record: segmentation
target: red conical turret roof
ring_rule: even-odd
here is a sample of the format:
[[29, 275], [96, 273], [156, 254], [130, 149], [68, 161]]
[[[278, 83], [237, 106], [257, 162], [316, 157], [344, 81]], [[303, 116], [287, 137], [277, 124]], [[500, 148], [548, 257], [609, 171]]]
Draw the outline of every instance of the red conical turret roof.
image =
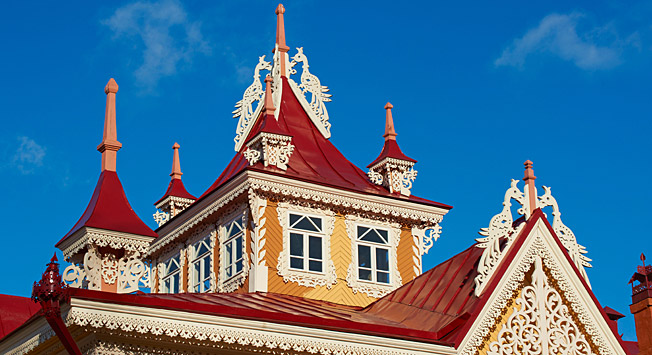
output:
[[158, 200], [155, 204], [156, 206], [165, 199], [170, 196], [196, 200], [196, 197], [192, 195], [186, 190], [184, 185], [181, 179], [182, 174], [180, 167], [179, 150], [180, 146], [178, 143], [174, 143], [173, 148], [174, 152], [173, 157], [173, 165], [171, 175], [171, 180], [165, 193], [163, 197]]
[[379, 156], [371, 163], [366, 167], [370, 168], [385, 158], [391, 158], [408, 161], [416, 164], [416, 160], [408, 157], [402, 152], [396, 140], [396, 134], [393, 121], [392, 112], [393, 105], [389, 102], [385, 105], [386, 113], [386, 123], [385, 132], [383, 136], [386, 139], [382, 150]]

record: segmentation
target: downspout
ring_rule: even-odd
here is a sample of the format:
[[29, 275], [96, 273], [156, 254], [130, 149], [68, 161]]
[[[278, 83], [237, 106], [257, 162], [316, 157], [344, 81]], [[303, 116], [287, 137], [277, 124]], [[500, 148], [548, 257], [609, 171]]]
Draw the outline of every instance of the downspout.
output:
[[35, 282], [33, 288], [32, 299], [35, 303], [39, 303], [47, 321], [69, 354], [74, 355], [82, 355], [78, 347], [68, 329], [62, 319], [60, 305], [61, 302], [68, 302], [69, 298], [67, 286], [62, 281], [56, 256], [56, 253], [47, 265], [47, 269], [43, 274], [40, 282]]

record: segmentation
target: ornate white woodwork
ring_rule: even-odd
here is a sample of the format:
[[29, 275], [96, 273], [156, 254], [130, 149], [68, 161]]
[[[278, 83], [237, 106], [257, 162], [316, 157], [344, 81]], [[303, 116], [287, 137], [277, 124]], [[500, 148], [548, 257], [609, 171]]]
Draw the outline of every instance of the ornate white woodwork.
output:
[[514, 354], [533, 355], [565, 354], [572, 355], [593, 355], [590, 344], [574, 320], [560, 293], [551, 286], [544, 272], [541, 256], [536, 256], [531, 284], [522, 288], [520, 297], [515, 300], [515, 305], [505, 324], [499, 330], [496, 340], [488, 344], [488, 355]]
[[[236, 290], [244, 284], [249, 274], [249, 269], [250, 265], [249, 256], [246, 252], [247, 235], [246, 231], [246, 227], [248, 224], [248, 209], [243, 205], [238, 205], [233, 208], [233, 210], [226, 212], [224, 216], [218, 222], [219, 228], [218, 226], [217, 238], [219, 242], [220, 264], [220, 270], [218, 278], [217, 287], [217, 292], [232, 292]], [[225, 279], [225, 269], [224, 271], [226, 257], [224, 244], [227, 239], [227, 235], [226, 228], [227, 224], [239, 218], [242, 218], [242, 225], [245, 229], [243, 232], [242, 256], [243, 254], [243, 270], [237, 274], [228, 279]]]
[[367, 175], [372, 183], [383, 186], [389, 189], [390, 193], [399, 193], [405, 196], [410, 196], [413, 181], [415, 181], [417, 175], [417, 171], [413, 169], [414, 162], [392, 158], [383, 158], [381, 161], [370, 167]]
[[195, 202], [195, 199], [184, 198], [176, 196], [167, 196], [167, 197], [155, 205], [157, 211], [153, 215], [154, 220], [155, 220], [159, 227], [168, 222], [172, 218], [187, 208], [193, 203]]
[[438, 223], [433, 226], [421, 227], [412, 227], [412, 235], [418, 238], [418, 242], [415, 244], [418, 248], [419, 255], [427, 254], [434, 244], [439, 238], [441, 234], [442, 228]]
[[[215, 246], [217, 242], [217, 230], [215, 224], [204, 224], [196, 228], [186, 242], [185, 252], [191, 261], [194, 257], [194, 247], [201, 241], [209, 237], [210, 245], [210, 255], [209, 260], [211, 273], [210, 288], [207, 292], [214, 292], [217, 288], [217, 279], [215, 271]], [[194, 271], [189, 264], [188, 273], [188, 292], [193, 292], [189, 281], [192, 280]], [[181, 248], [177, 251], [180, 252]]]
[[248, 194], [249, 200], [249, 206], [251, 213], [252, 219], [250, 223], [251, 251], [250, 257], [251, 261], [251, 271], [249, 283], [249, 288], [250, 292], [267, 292], [267, 279], [268, 269], [265, 258], [266, 252], [265, 248], [266, 240], [266, 220], [264, 213], [267, 206], [267, 199], [259, 196], [251, 189]]
[[[482, 228], [479, 233], [484, 237], [476, 239], [477, 247], [485, 249], [478, 265], [478, 274], [475, 279], [475, 295], [479, 296], [502, 259], [509, 249], [513, 240], [518, 234], [524, 223], [515, 226], [511, 208], [513, 199], [522, 206], [517, 211], [518, 215], [524, 216], [528, 213], [526, 195], [517, 188], [518, 180], [512, 179], [510, 188], [506, 191], [503, 204], [503, 210], [492, 218], [487, 228]], [[585, 256], [586, 252], [585, 247], [578, 244], [572, 231], [562, 223], [558, 205], [551, 193], [550, 187], [542, 186], [546, 194], [538, 197], [537, 208], [543, 208], [551, 206], [553, 210], [553, 229], [559, 238], [588, 285], [590, 284], [584, 267], [591, 267], [589, 258]]]
[[309, 71], [308, 59], [303, 52], [303, 46], [297, 49], [297, 54], [293, 56], [290, 65], [292, 74], [296, 73], [295, 64], [302, 63], [301, 83], [297, 86], [301, 91], [302, 97], [306, 101], [306, 93], [310, 93], [310, 102], [308, 102], [309, 109], [312, 113], [319, 121], [318, 128], [326, 138], [330, 138], [330, 128], [329, 117], [325, 106], [325, 102], [330, 102], [332, 95], [327, 93], [329, 90], [327, 86], [322, 86], [319, 79]]
[[109, 286], [117, 283], [117, 293], [129, 293], [144, 289], [149, 289], [151, 286], [150, 267], [142, 259], [141, 254], [137, 251], [126, 251], [124, 256], [117, 260], [115, 255], [109, 253], [102, 255], [98, 250], [97, 245], [90, 245], [83, 258], [83, 262], [76, 264], [74, 263], [65, 268], [63, 272], [63, 280], [68, 286], [76, 288], [86, 288], [92, 290], [101, 290], [102, 281]]
[[283, 170], [287, 170], [287, 166], [295, 146], [291, 144], [292, 137], [284, 135], [262, 132], [247, 143], [248, 149], [243, 153], [250, 165], [261, 159], [266, 167], [271, 165]]
[[95, 245], [99, 247], [109, 247], [113, 249], [122, 249], [130, 251], [137, 251], [144, 254], [149, 248], [150, 242], [154, 238], [147, 236], [142, 236], [95, 228], [84, 227], [64, 241], [60, 247], [66, 260], [68, 260], [80, 252], [85, 251], [89, 245]]
[[[260, 77], [261, 77], [260, 70], [266, 70], [270, 71], [272, 67], [271, 63], [264, 60], [266, 56], [259, 57], [259, 61], [254, 70], [253, 81], [251, 85], [244, 92], [242, 100], [238, 101], [235, 106], [237, 108], [233, 112], [233, 117], [239, 119], [234, 140], [235, 144], [235, 150], [239, 151], [243, 144], [250, 130], [253, 123], [261, 112], [263, 105], [263, 99], [265, 92]], [[256, 109], [253, 105], [258, 102]]]
[[[485, 249], [477, 266], [478, 274], [475, 279], [475, 295], [479, 296], [483, 290], [494, 271], [508, 250], [512, 240], [517, 236], [523, 224], [519, 224], [515, 229], [511, 208], [513, 199], [523, 206], [525, 197], [517, 186], [519, 180], [512, 179], [510, 188], [505, 193], [503, 205], [503, 210], [492, 218], [487, 228], [482, 228], [479, 233], [484, 237], [476, 239], [478, 243], [476, 247]], [[523, 207], [518, 210], [518, 215], [523, 215], [525, 212]]]
[[552, 227], [571, 257], [571, 258], [589, 286], [590, 288], [590, 283], [586, 272], [585, 267], [592, 267], [590, 263], [591, 259], [585, 256], [587, 252], [585, 247], [577, 243], [575, 235], [567, 226], [562, 223], [560, 211], [556, 199], [551, 194], [551, 188], [546, 186], [542, 186], [545, 192], [544, 195], [538, 197], [539, 199], [539, 207], [543, 208], [548, 206], [552, 207], [553, 222]]
[[[283, 231], [283, 248], [278, 257], [278, 275], [283, 277], [284, 282], [294, 282], [299, 285], [308, 287], [325, 286], [330, 289], [337, 281], [336, 269], [331, 257], [331, 239], [334, 228], [335, 220], [335, 213], [329, 210], [319, 209], [290, 204], [285, 202], [280, 202], [277, 207], [277, 213], [279, 221]], [[303, 215], [308, 214], [322, 218], [323, 233], [318, 233], [323, 239], [323, 248], [322, 252], [323, 260], [323, 273], [291, 269], [290, 266], [290, 234], [289, 213], [294, 212]]]
[[[347, 215], [345, 221], [347, 234], [351, 241], [351, 245], [352, 261], [348, 268], [346, 281], [348, 286], [351, 287], [354, 293], [362, 292], [371, 297], [380, 298], [396, 289], [402, 285], [402, 280], [397, 263], [397, 249], [400, 239], [400, 224], [367, 219], [354, 215]], [[367, 226], [373, 226], [388, 230], [388, 235], [389, 263], [390, 283], [388, 284], [359, 280], [358, 275], [358, 266], [357, 247], [358, 243], [356, 227], [360, 224]]]

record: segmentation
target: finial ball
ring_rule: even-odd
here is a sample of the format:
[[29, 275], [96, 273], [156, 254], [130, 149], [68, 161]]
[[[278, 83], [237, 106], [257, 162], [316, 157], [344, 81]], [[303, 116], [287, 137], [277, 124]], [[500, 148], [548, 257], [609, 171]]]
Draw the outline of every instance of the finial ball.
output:
[[269, 74], [265, 77], [264, 82], [267, 83], [272, 83], [273, 81], [272, 77]]
[[285, 10], [284, 6], [282, 6], [284, 5], [279, 3], [279, 4], [276, 9], [275, 13], [278, 15], [280, 14], [284, 14]]
[[175, 149], [179, 149], [180, 147], [180, 145], [176, 142], [175, 142], [172, 148]]
[[387, 110], [388, 109], [392, 109], [393, 107], [393, 105], [389, 102], [388, 101], [384, 108]]
[[645, 262], [646, 258], [644, 254], [642, 253], [640, 257], [640, 260], [644, 262]]
[[116, 81], [112, 78], [108, 81], [108, 82], [105, 87], [105, 92], [106, 94], [113, 93], [117, 93], [119, 87]]

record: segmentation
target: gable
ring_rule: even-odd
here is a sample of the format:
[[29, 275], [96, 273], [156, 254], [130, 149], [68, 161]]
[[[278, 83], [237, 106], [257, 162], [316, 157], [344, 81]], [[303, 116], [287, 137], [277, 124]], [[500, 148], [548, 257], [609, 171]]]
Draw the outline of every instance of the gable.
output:
[[523, 354], [626, 354], [618, 340], [608, 325], [602, 310], [591, 291], [539, 210], [529, 220], [514, 244], [482, 297], [484, 301], [475, 312], [475, 317], [459, 346], [460, 354], [507, 354], [511, 350]]

